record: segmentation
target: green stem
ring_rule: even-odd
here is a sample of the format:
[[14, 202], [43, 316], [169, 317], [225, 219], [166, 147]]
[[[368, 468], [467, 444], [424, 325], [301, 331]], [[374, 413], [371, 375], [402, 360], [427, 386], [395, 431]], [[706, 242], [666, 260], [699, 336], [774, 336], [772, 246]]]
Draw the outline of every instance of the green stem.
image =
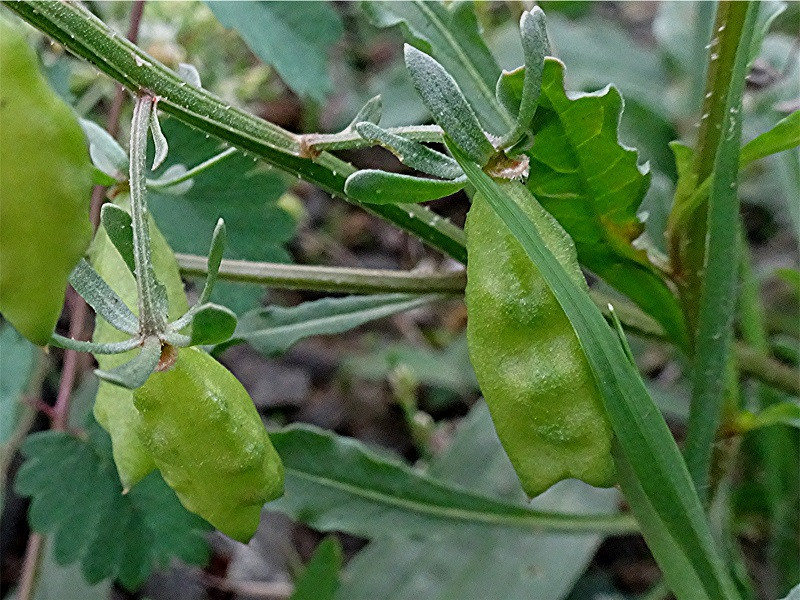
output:
[[135, 93], [145, 92], [157, 96], [160, 109], [204, 132], [214, 135], [288, 173], [314, 184], [329, 193], [349, 201], [411, 233], [430, 246], [461, 262], [466, 262], [465, 236], [461, 229], [420, 205], [382, 205], [362, 203], [347, 197], [344, 192], [345, 179], [356, 170], [352, 166], [324, 153], [315, 160], [304, 158], [299, 137], [273, 124], [227, 104], [206, 90], [194, 87], [134, 44], [122, 38], [77, 2], [15, 1], [2, 0], [4, 5], [35, 27], [53, 38], [74, 54], [86, 60]]
[[[456, 295], [463, 294], [466, 280], [463, 272], [441, 274], [419, 274], [411, 272], [298, 265], [230, 260], [222, 260], [218, 278], [229, 281], [258, 284], [275, 288], [308, 290], [338, 293], [442, 293]], [[771, 386], [796, 395], [800, 395], [800, 378], [795, 371], [763, 353], [741, 342], [735, 342], [733, 347], [738, 367], [742, 372]], [[664, 341], [669, 338], [660, 324], [633, 304], [591, 289], [589, 295], [611, 323], [608, 304], [612, 302], [615, 312], [627, 331], [645, 338]], [[200, 277], [207, 275], [207, 257], [185, 254], [176, 254], [183, 276]]]
[[[301, 136], [302, 142], [308, 148], [319, 151], [327, 150], [358, 149], [373, 146], [373, 142], [362, 137], [353, 129], [347, 129], [341, 132], [330, 134], [306, 134]], [[419, 126], [405, 126], [384, 129], [388, 132], [418, 142], [443, 142], [443, 133], [439, 125], [421, 125]]]
[[162, 189], [171, 187], [189, 180], [206, 170], [214, 166], [228, 157], [236, 153], [236, 148], [227, 148], [227, 149], [201, 163], [190, 169], [181, 175], [170, 179], [148, 179], [147, 184], [148, 188], [155, 189]]
[[138, 298], [140, 329], [143, 335], [153, 335], [163, 330], [166, 324], [163, 304], [157, 297], [157, 283], [152, 263], [146, 197], [146, 152], [151, 113], [154, 105], [154, 97], [147, 95], [139, 95], [134, 106], [130, 142], [130, 174], [129, 178], [133, 237], [133, 249]]
[[[696, 316], [692, 395], [685, 450], [686, 462], [701, 500], [705, 503], [709, 492], [709, 472], [717, 429], [719, 425], [725, 396], [726, 373], [729, 366], [737, 292], [739, 203], [737, 189], [742, 113], [742, 101], [750, 47], [758, 9], [758, 2], [724, 2], [720, 4], [711, 48], [709, 75], [714, 92], [704, 114], [694, 167], [699, 182], [713, 175], [709, 200], [703, 207], [708, 222], [702, 223], [702, 262], [693, 263], [692, 272], [699, 275], [691, 292], [700, 301], [690, 307]], [[723, 74], [719, 70], [730, 58], [731, 68]], [[692, 248], [701, 243], [699, 238], [692, 238]], [[699, 222], [691, 221], [689, 229], [694, 230]], [[718, 82], [725, 82], [725, 88], [720, 88]]]

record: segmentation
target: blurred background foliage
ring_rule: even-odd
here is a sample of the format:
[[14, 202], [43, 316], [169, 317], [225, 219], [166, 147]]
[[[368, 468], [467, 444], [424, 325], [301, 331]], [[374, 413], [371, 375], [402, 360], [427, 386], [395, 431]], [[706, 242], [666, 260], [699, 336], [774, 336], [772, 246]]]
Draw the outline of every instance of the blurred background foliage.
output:
[[[499, 498], [521, 498], [521, 489], [493, 433], [466, 353], [464, 303], [453, 300], [383, 319], [343, 336], [304, 339], [279, 358], [266, 357], [245, 344], [228, 349], [220, 358], [246, 386], [269, 425], [303, 422], [355, 438], [385, 455], [398, 456], [439, 477]], [[428, 117], [403, 67], [401, 29], [375, 27], [355, 2], [146, 2], [138, 45], [173, 69], [184, 61], [196, 66], [204, 86], [224, 100], [296, 132], [340, 131], [369, 98], [381, 93], [385, 126], [427, 122]], [[612, 83], [626, 99], [620, 135], [653, 169], [652, 186], [639, 212], [646, 221], [646, 247], [663, 252], [666, 221], [677, 176], [669, 141], [692, 143], [698, 122], [713, 4], [705, 2], [539, 2], [546, 12], [554, 53], [566, 63], [568, 90], [594, 91]], [[539, 598], [637, 598], [658, 583], [658, 571], [640, 537], [488, 534], [467, 530], [431, 539], [401, 533], [371, 542], [341, 533], [346, 565], [337, 598]], [[448, 261], [387, 224], [308, 185], [265, 168], [246, 155], [237, 155], [198, 177], [185, 195], [151, 194], [152, 211], [176, 252], [203, 254], [216, 217], [225, 217], [229, 231], [228, 258], [395, 269], [455, 268]], [[742, 173], [740, 195], [757, 278], [764, 296], [773, 349], [789, 362], [798, 363], [799, 297], [780, 269], [797, 269], [800, 228], [800, 165], [796, 148], [754, 163]], [[178, 600], [282, 597], [321, 539], [321, 533], [270, 511], [254, 541], [247, 548], [212, 535], [213, 558], [204, 571], [180, 563], [151, 575], [141, 597]], [[744, 139], [748, 141], [800, 106], [800, 3], [762, 2], [761, 48], [750, 75], [744, 102]], [[760, 598], [773, 599], [797, 567], [772, 561], [765, 525], [770, 502], [769, 486], [756, 471], [746, 487], [736, 488], [736, 528]], [[27, 28], [52, 86], [83, 116], [105, 126], [116, 87], [112, 81]], [[668, 347], [632, 338], [634, 353], [653, 393], [677, 435], [681, 435], [688, 403], [682, 360]], [[44, 402], [52, 397], [60, 353], [54, 352], [38, 365], [33, 353], [3, 327], [3, 415], [16, 413], [29, 379], [6, 376], [6, 370], [45, 379]], [[517, 22], [526, 2], [477, 2], [477, 18], [500, 65], [508, 70], [523, 63]], [[108, 581], [87, 588], [75, 566], [59, 567], [46, 551], [39, 599], [134, 598]], [[24, 501], [7, 490], [3, 512], [2, 567], [4, 593], [16, 580], [27, 533]], [[219, 286], [216, 299], [240, 314], [261, 305], [291, 306], [322, 297], [318, 293], [268, 290], [255, 286], [226, 283]], [[169, 118], [163, 124], [171, 146], [167, 165], [197, 163], [221, 148], [219, 142]], [[616, 506], [616, 495], [566, 481], [535, 501], [538, 506], [596, 512]], [[122, 35], [127, 29], [131, 6], [128, 2], [87, 2], [90, 9]], [[344, 152], [342, 157], [364, 168], [403, 169], [387, 151], [374, 150]], [[469, 202], [459, 193], [431, 204], [434, 210], [462, 226]], [[757, 468], [755, 444], [744, 453], [742, 472]], [[125, 147], [131, 103], [124, 108], [119, 139]], [[1, 444], [11, 440], [3, 417]], [[16, 419], [36, 420], [30, 411]]]

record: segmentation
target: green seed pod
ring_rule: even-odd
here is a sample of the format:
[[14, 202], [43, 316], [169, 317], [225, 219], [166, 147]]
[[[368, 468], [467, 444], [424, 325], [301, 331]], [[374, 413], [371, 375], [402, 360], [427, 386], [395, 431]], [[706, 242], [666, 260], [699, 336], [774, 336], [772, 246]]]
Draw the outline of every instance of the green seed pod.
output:
[[0, 312], [25, 337], [39, 345], [47, 345], [62, 310], [68, 276], [90, 243], [92, 231], [88, 213], [92, 182], [92, 169], [82, 131], [71, 109], [55, 94], [39, 71], [35, 54], [18, 31], [0, 17], [0, 182]]
[[153, 373], [143, 387], [134, 390], [134, 403], [142, 418], [142, 437], [165, 480], [174, 490], [185, 507], [204, 518], [222, 532], [239, 541], [247, 542], [256, 531], [263, 505], [283, 494], [284, 472], [281, 460], [271, 443], [252, 400], [240, 382], [222, 365], [206, 353], [194, 347], [180, 348], [175, 365], [168, 370]]
[[[598, 486], [611, 486], [615, 480], [610, 448], [612, 435], [593, 376], [574, 330], [550, 289], [519, 243], [481, 195], [476, 193], [466, 222], [468, 261], [466, 300], [468, 315], [467, 333], [471, 360], [501, 441], [527, 493], [536, 496], [558, 481], [567, 478], [577, 478]], [[586, 287], [571, 240], [555, 220], [539, 206], [522, 185], [514, 182], [502, 182], [504, 189], [523, 209], [537, 227], [543, 240], [577, 284]]]
[[[139, 437], [141, 418], [133, 403], [132, 391], [101, 380], [94, 405], [94, 416], [97, 421], [111, 436], [114, 459], [123, 488], [128, 489], [156, 468], [155, 463]], [[136, 280], [102, 226], [98, 230], [90, 250], [91, 262], [98, 273], [125, 302], [134, 313], [138, 313]], [[167, 290], [170, 320], [177, 319], [189, 309], [178, 267], [173, 252], [151, 218], [149, 225], [152, 257], [155, 273]], [[99, 317], [96, 321], [93, 341], [99, 343], [117, 342], [126, 339], [129, 335], [119, 331]], [[101, 369], [109, 370], [130, 360], [138, 350], [133, 350], [122, 354], [112, 355], [95, 355]], [[126, 210], [130, 209], [129, 197], [117, 197], [116, 204]]]

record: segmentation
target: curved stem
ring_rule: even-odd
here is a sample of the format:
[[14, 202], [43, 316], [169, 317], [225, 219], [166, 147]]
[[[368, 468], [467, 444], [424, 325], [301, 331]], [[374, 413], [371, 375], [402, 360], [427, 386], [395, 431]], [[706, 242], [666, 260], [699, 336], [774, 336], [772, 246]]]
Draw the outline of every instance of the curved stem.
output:
[[162, 189], [171, 187], [189, 180], [206, 170], [214, 166], [228, 157], [236, 153], [236, 148], [230, 147], [223, 151], [190, 169], [181, 175], [170, 179], [147, 179], [147, 187], [154, 189]]

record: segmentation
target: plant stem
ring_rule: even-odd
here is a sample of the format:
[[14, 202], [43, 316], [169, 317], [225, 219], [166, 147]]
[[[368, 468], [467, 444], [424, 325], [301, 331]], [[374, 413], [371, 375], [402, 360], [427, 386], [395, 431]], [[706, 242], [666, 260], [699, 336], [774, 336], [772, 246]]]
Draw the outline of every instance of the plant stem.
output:
[[[709, 492], [709, 471], [717, 429], [719, 425], [725, 396], [726, 374], [730, 367], [733, 326], [737, 298], [739, 201], [737, 191], [742, 115], [742, 100], [752, 37], [758, 10], [758, 2], [726, 2], [720, 3], [712, 41], [709, 68], [709, 80], [714, 91], [705, 107], [694, 167], [698, 181], [703, 181], [713, 174], [710, 197], [702, 210], [708, 221], [703, 223], [703, 263], [695, 263], [692, 272], [699, 275], [692, 290], [690, 294], [700, 302], [683, 308], [696, 311], [695, 349], [692, 395], [685, 448], [686, 463], [701, 501], [705, 502]], [[731, 68], [723, 74], [719, 73], [720, 63], [724, 66], [732, 56]], [[690, 231], [697, 227], [698, 221], [689, 220]], [[695, 238], [691, 241], [695, 250], [700, 240]], [[720, 88], [717, 82], [725, 82], [725, 88]]]
[[135, 93], [150, 93], [158, 98], [160, 109], [205, 132], [216, 136], [286, 172], [314, 184], [329, 193], [353, 203], [409, 232], [430, 246], [461, 262], [466, 262], [465, 236], [462, 230], [422, 205], [366, 204], [347, 197], [343, 190], [346, 178], [355, 171], [354, 167], [326, 153], [313, 160], [304, 158], [299, 137], [273, 124], [225, 103], [206, 90], [194, 87], [158, 61], [127, 40], [122, 38], [77, 2], [15, 1], [2, 0], [4, 5], [34, 26], [50, 36], [76, 55], [85, 59]]
[[151, 112], [154, 106], [154, 97], [147, 95], [141, 95], [136, 98], [133, 114], [130, 143], [130, 175], [129, 179], [133, 236], [133, 250], [136, 276], [139, 311], [140, 327], [142, 335], [152, 335], [164, 330], [166, 323], [163, 304], [157, 297], [157, 283], [152, 263], [146, 197], [146, 152]]
[[[709, 59], [706, 76], [706, 85], [692, 171], [698, 183], [704, 182], [712, 173], [719, 143], [726, 117], [726, 105], [732, 80], [735, 60], [749, 3], [730, 0], [722, 0], [718, 5], [715, 23], [709, 47]], [[704, 277], [707, 245], [708, 217], [708, 201], [705, 197], [702, 202], [683, 220], [684, 226], [672, 232], [670, 242], [670, 255], [673, 265], [673, 272], [689, 327], [690, 337], [694, 340], [698, 319], [702, 284]], [[675, 207], [676, 212], [685, 207]]]
[[[464, 272], [431, 274], [397, 271], [312, 266], [233, 260], [222, 260], [218, 278], [229, 281], [258, 284], [275, 288], [320, 291], [336, 293], [439, 293], [462, 295], [466, 281]], [[800, 395], [800, 377], [795, 370], [768, 356], [763, 352], [737, 341], [733, 347], [738, 367], [742, 372], [771, 386], [795, 395]], [[668, 339], [662, 326], [632, 303], [615, 298], [591, 289], [589, 295], [610, 322], [608, 304], [612, 303], [619, 319], [626, 330], [641, 337], [663, 341]], [[207, 257], [185, 254], [176, 254], [182, 274], [193, 278], [207, 275]]]
[[[230, 281], [253, 283], [273, 287], [342, 293], [365, 294], [401, 292], [406, 293], [443, 293], [457, 295], [462, 294], [466, 283], [465, 271], [449, 273], [430, 273], [337, 267], [313, 266], [230, 260], [222, 260], [218, 277]], [[203, 256], [175, 254], [182, 272], [186, 276], [204, 276], [207, 272], [207, 258]]]
[[[374, 145], [374, 143], [362, 137], [353, 129], [347, 129], [341, 132], [330, 134], [322, 134], [314, 133], [301, 136], [302, 144], [309, 148], [317, 150], [360, 149]], [[407, 126], [388, 128], [384, 131], [418, 142], [443, 142], [443, 133], [439, 125], [421, 125], [419, 126]]]

